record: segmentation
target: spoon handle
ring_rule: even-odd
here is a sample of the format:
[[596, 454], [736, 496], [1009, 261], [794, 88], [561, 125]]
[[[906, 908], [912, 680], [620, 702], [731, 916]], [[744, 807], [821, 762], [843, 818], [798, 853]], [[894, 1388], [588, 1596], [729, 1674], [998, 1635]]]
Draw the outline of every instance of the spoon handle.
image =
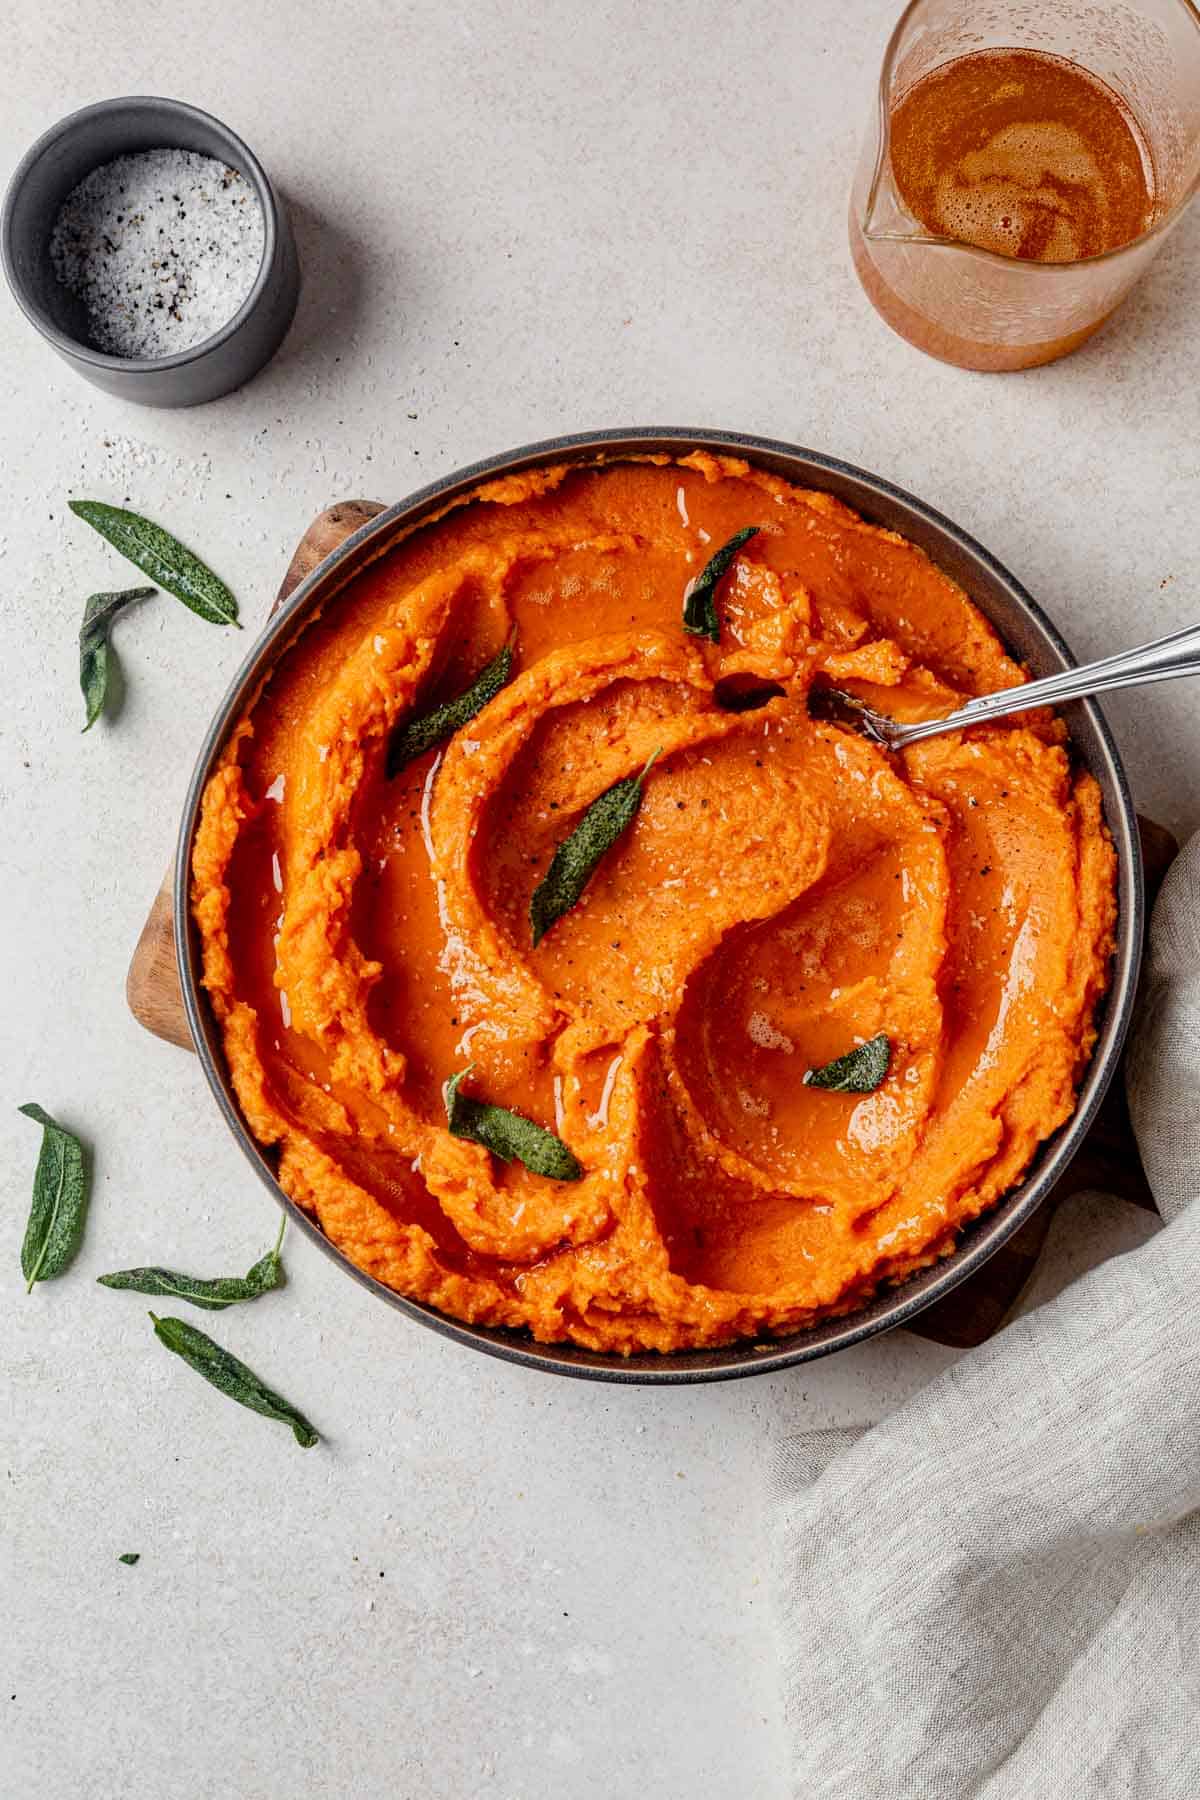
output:
[[1120, 688], [1200, 674], [1200, 624], [1176, 632], [1147, 644], [1017, 687], [980, 696], [945, 717], [897, 727], [895, 747], [902, 747], [951, 730], [959, 730], [1037, 708]]

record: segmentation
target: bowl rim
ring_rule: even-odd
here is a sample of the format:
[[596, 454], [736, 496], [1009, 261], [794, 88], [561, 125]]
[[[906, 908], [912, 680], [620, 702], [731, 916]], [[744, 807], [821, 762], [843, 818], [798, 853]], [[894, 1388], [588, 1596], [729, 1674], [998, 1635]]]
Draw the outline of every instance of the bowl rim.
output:
[[[941, 513], [887, 480], [840, 459], [779, 440], [711, 428], [635, 427], [559, 435], [478, 460], [430, 483], [361, 525], [308, 575], [266, 623], [231, 682], [207, 729], [191, 776], [180, 822], [173, 881], [175, 951], [188, 1023], [204, 1073], [222, 1115], [257, 1174], [297, 1227], [359, 1283], [397, 1310], [453, 1341], [513, 1363], [575, 1377], [634, 1385], [681, 1385], [780, 1372], [905, 1324], [968, 1278], [1032, 1216], [1075, 1155], [1116, 1071], [1135, 1002], [1142, 946], [1145, 904], [1137, 818], [1124, 767], [1107, 722], [1093, 699], [1072, 703], [1091, 729], [1116, 806], [1104, 814], [1117, 853], [1119, 905], [1111, 977], [1092, 1057], [1080, 1082], [1075, 1112], [1040, 1148], [1031, 1174], [978, 1219], [950, 1255], [874, 1296], [865, 1306], [781, 1339], [739, 1341], [708, 1349], [624, 1356], [535, 1341], [526, 1333], [462, 1321], [394, 1291], [352, 1263], [280, 1186], [263, 1150], [251, 1136], [232, 1093], [217, 1027], [200, 986], [198, 942], [189, 902], [191, 849], [203, 794], [213, 763], [254, 684], [274, 661], [301, 614], [334, 595], [366, 562], [383, 553], [401, 529], [417, 529], [425, 517], [489, 479], [564, 460], [590, 464], [652, 454], [694, 451], [793, 462], [863, 488], [908, 512], [997, 583], [1063, 668], [1076, 663], [1062, 636], [1022, 584], [974, 538]], [[793, 479], [817, 488], [820, 483], [798, 473]]]
[[[279, 235], [278, 202], [264, 167], [244, 140], [221, 120], [197, 106], [165, 96], [129, 95], [95, 102], [71, 112], [44, 131], [25, 152], [9, 180], [0, 217], [0, 259], [12, 295], [28, 321], [65, 357], [107, 371], [131, 375], [159, 373], [191, 365], [231, 340], [255, 311], [266, 290], [277, 255]], [[20, 192], [33, 168], [54, 145], [71, 134], [85, 132], [93, 120], [138, 108], [151, 108], [166, 116], [182, 117], [207, 127], [227, 146], [229, 164], [236, 167], [253, 188], [263, 217], [264, 237], [261, 259], [252, 285], [234, 314], [218, 329], [189, 347], [161, 357], [125, 357], [104, 351], [65, 332], [31, 294], [19, 269], [12, 243], [13, 223]]]

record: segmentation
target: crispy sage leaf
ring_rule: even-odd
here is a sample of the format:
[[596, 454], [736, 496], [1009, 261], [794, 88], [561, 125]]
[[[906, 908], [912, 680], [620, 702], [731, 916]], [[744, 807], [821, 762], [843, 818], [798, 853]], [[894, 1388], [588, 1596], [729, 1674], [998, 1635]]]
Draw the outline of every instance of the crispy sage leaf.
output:
[[151, 1312], [155, 1333], [162, 1342], [219, 1390], [242, 1405], [266, 1417], [289, 1425], [298, 1443], [305, 1448], [315, 1446], [320, 1436], [302, 1414], [266, 1385], [240, 1360], [186, 1321], [174, 1317], [159, 1318]]
[[244, 1277], [198, 1278], [176, 1273], [161, 1267], [143, 1267], [110, 1273], [97, 1278], [100, 1284], [110, 1288], [187, 1301], [203, 1310], [222, 1310], [237, 1302], [251, 1301], [284, 1284], [285, 1278], [280, 1258], [280, 1248], [286, 1223], [286, 1215], [281, 1222], [275, 1246], [253, 1265]]
[[887, 1077], [891, 1058], [891, 1042], [886, 1034], [881, 1033], [822, 1067], [808, 1070], [803, 1077], [803, 1084], [841, 1092], [870, 1093], [879, 1088]]
[[720, 643], [720, 624], [716, 607], [716, 587], [728, 572], [742, 546], [759, 533], [760, 527], [749, 526], [735, 533], [710, 559], [694, 582], [690, 584], [685, 594], [683, 618], [684, 629], [693, 635], [708, 637], [714, 643]]
[[120, 1563], [131, 1567], [136, 1565], [140, 1559], [140, 1553], [127, 1552], [119, 1555], [117, 1559]]
[[81, 1142], [61, 1126], [36, 1103], [26, 1103], [17, 1110], [43, 1127], [43, 1137], [34, 1180], [31, 1208], [21, 1251], [21, 1267], [29, 1293], [36, 1282], [52, 1279], [62, 1273], [74, 1256], [82, 1236], [87, 1211], [88, 1179]]
[[445, 1101], [450, 1133], [455, 1136], [481, 1144], [502, 1161], [519, 1160], [534, 1173], [559, 1181], [576, 1181], [584, 1174], [582, 1166], [567, 1146], [555, 1135], [520, 1113], [463, 1095], [459, 1086], [471, 1073], [475, 1065], [471, 1064], [450, 1079], [445, 1086]]
[[662, 753], [661, 748], [655, 751], [639, 774], [619, 781], [593, 801], [569, 836], [557, 847], [547, 872], [531, 896], [530, 913], [533, 946], [537, 946], [550, 928], [578, 902], [601, 859], [635, 819], [641, 804], [645, 781], [653, 764]]
[[198, 557], [157, 524], [141, 515], [102, 502], [70, 500], [70, 510], [93, 527], [158, 586], [171, 592], [206, 622], [239, 625], [237, 601], [231, 591]]
[[79, 635], [80, 663], [80, 686], [85, 699], [86, 712], [85, 733], [90, 728], [103, 710], [107, 696], [110, 661], [109, 633], [117, 616], [129, 605], [153, 596], [156, 590], [150, 586], [122, 591], [92, 594], [87, 600]]
[[470, 687], [451, 701], [418, 718], [404, 721], [395, 729], [389, 742], [386, 764], [386, 776], [390, 779], [416, 758], [452, 736], [475, 717], [501, 690], [511, 678], [515, 632], [498, 654], [482, 671]]

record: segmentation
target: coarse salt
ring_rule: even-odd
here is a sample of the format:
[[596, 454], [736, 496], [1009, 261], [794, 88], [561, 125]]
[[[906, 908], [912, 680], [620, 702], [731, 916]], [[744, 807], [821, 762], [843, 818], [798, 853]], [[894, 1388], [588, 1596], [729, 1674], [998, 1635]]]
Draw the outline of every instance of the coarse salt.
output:
[[240, 173], [215, 159], [192, 151], [161, 148], [119, 157], [93, 170], [71, 191], [58, 213], [48, 250], [56, 278], [84, 304], [89, 342], [102, 352], [128, 358], [160, 357], [186, 350], [210, 337], [235, 315], [252, 288], [263, 258], [264, 221], [255, 191]]

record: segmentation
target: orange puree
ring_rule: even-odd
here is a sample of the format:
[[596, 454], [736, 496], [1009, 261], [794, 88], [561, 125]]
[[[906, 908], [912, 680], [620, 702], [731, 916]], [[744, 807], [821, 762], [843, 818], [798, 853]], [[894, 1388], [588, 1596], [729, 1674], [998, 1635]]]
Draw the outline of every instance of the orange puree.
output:
[[[998, 1200], [1072, 1111], [1107, 976], [1114, 917], [1114, 859], [1094, 781], [1073, 768], [1062, 724], [1048, 713], [931, 742], [893, 760], [846, 728], [809, 717], [809, 686], [831, 681], [906, 719], [1024, 679], [967, 596], [906, 541], [743, 463], [695, 454], [499, 480], [387, 550], [294, 638], [237, 727], [207, 788], [194, 854], [194, 909], [204, 943], [204, 972], [240, 1105], [256, 1138], [275, 1152], [280, 1183], [349, 1258], [385, 1284], [454, 1315], [618, 1353], [701, 1345], [799, 1328], [950, 1252], [959, 1228]], [[660, 749], [636, 820], [603, 859], [579, 903], [531, 948], [529, 896], [589, 803]], [[585, 1167], [581, 1181], [553, 1181], [447, 1132], [442, 1085], [471, 1061], [470, 1094], [522, 1112], [559, 1135]], [[385, 747], [395, 725], [461, 693], [517, 627], [514, 678], [453, 740], [386, 780]], [[683, 590], [719, 546], [745, 525], [760, 527], [718, 590], [720, 646], [682, 632]], [[893, 1042], [887, 1081], [865, 1096], [804, 1086], [803, 1074], [880, 1032]]]

